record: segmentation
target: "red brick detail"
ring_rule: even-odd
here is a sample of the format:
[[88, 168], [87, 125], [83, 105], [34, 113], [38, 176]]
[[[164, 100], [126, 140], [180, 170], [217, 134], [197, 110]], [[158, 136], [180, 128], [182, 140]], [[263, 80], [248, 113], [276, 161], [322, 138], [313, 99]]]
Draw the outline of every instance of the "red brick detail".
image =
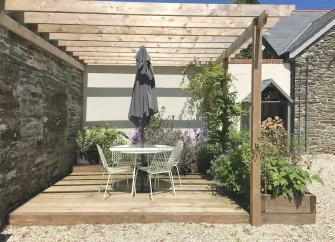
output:
[[[250, 59], [230, 59], [229, 62], [229, 64], [251, 64], [252, 62], [252, 60]], [[283, 64], [283, 59], [263, 59], [263, 64]]]

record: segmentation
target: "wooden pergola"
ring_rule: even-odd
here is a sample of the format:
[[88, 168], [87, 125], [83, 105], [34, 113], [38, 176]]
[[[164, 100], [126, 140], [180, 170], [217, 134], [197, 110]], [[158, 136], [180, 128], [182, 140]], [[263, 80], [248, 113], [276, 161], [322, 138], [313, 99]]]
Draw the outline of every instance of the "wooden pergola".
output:
[[[101, 65], [126, 66], [135, 65], [135, 54], [140, 46], [146, 46], [151, 57], [154, 66], [185, 66], [195, 58], [203, 62], [213, 59], [223, 63], [224, 68], [228, 70], [228, 59], [242, 48], [251, 43], [253, 48], [252, 69], [252, 102], [251, 106], [252, 120], [252, 144], [254, 148], [260, 136], [261, 105], [262, 30], [271, 28], [282, 18], [288, 16], [294, 9], [294, 5], [259, 5], [211, 4], [144, 3], [134, 2], [89, 1], [73, 0], [1, 0], [3, 10], [0, 15], [0, 25], [47, 51], [84, 72], [87, 65]], [[250, 222], [254, 225], [261, 225], [260, 166], [259, 154], [254, 150], [253, 160], [251, 165], [250, 198]]]

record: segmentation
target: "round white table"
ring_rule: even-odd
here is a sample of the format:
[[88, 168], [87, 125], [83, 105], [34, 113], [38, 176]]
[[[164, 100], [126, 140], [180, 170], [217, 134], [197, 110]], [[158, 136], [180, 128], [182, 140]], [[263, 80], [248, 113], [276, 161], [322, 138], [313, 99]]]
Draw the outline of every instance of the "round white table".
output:
[[134, 184], [136, 168], [137, 159], [137, 155], [140, 154], [153, 154], [173, 151], [174, 147], [165, 145], [155, 145], [143, 144], [145, 145], [137, 144], [135, 145], [133, 144], [129, 145], [124, 145], [114, 146], [109, 149], [110, 151], [114, 152], [118, 152], [126, 154], [134, 154], [133, 176], [132, 189], [131, 194], [131, 198], [133, 198], [134, 193], [136, 184]]
[[165, 152], [169, 152], [173, 150], [175, 148], [174, 147], [163, 145], [152, 145], [144, 144], [143, 146], [139, 145], [135, 145], [131, 144], [132, 145], [123, 145], [115, 146], [110, 148], [110, 151], [115, 152], [125, 153], [130, 154], [151, 154]]

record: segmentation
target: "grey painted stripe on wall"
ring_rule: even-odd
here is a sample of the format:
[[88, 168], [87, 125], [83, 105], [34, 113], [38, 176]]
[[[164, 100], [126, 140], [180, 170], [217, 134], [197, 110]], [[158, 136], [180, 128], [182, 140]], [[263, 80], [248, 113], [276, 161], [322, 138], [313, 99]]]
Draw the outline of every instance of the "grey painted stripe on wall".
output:
[[[120, 129], [135, 128], [135, 127], [130, 121], [126, 120], [113, 120], [111, 121], [87, 121], [85, 122], [85, 126], [104, 126], [108, 123], [109, 124], [114, 128]], [[173, 121], [169, 120], [165, 120], [166, 123], [171, 124], [172, 121], [173, 123], [175, 128], [201, 128], [202, 126], [202, 122], [199, 120], [175, 120]]]
[[[111, 73], [115, 74], [120, 73], [120, 74], [129, 73], [133, 73], [135, 78], [136, 71], [136, 67], [134, 66], [88, 66], [86, 70], [90, 73]], [[175, 74], [180, 72], [181, 76], [185, 69], [185, 67], [170, 67], [154, 66], [154, 72], [155, 74], [164, 75], [175, 75]], [[135, 58], [135, 53], [134, 56]]]
[[[86, 96], [89, 97], [131, 97], [132, 92], [132, 88], [87, 88], [86, 92]], [[187, 91], [183, 90], [180, 88], [157, 88], [157, 96], [160, 97], [190, 97], [189, 93]]]

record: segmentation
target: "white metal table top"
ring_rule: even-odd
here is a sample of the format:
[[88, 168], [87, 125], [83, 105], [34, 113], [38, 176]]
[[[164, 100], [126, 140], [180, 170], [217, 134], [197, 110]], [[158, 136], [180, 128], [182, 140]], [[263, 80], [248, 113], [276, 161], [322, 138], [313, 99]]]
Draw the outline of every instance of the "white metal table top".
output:
[[134, 154], [150, 154], [164, 152], [169, 152], [173, 150], [174, 148], [175, 147], [164, 145], [154, 145], [144, 144], [143, 147], [140, 145], [136, 145], [133, 144], [129, 145], [124, 145], [114, 146], [109, 149], [110, 151], [115, 152], [125, 153]]

